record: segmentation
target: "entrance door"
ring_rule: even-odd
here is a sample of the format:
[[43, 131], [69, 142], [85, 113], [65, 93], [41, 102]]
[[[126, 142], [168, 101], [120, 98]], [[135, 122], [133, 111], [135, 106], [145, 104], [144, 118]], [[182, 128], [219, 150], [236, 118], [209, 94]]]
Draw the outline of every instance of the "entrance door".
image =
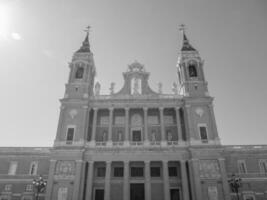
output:
[[95, 192], [95, 199], [93, 200], [104, 200], [104, 190], [102, 189], [96, 189]]
[[139, 184], [131, 184], [130, 187], [130, 200], [145, 200], [144, 195], [144, 184], [140, 183], [142, 184], [137, 183]]
[[180, 193], [179, 189], [172, 189], [170, 190], [171, 196], [171, 200], [180, 200]]

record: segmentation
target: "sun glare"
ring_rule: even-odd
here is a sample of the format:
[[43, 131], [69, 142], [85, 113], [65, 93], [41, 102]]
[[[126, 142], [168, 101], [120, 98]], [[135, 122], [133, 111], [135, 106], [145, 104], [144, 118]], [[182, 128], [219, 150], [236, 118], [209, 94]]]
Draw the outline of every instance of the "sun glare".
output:
[[0, 5], [0, 39], [6, 39], [8, 38], [9, 30], [9, 9], [8, 7], [4, 5]]

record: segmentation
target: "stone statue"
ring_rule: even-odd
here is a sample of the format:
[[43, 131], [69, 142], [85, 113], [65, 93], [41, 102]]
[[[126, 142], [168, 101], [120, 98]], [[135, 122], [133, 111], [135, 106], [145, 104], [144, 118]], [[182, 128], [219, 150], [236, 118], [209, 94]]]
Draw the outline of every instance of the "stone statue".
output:
[[175, 95], [179, 94], [178, 93], [178, 88], [177, 83], [174, 82], [173, 85], [172, 90]]
[[110, 94], [113, 95], [114, 93], [115, 84], [116, 83], [112, 82], [110, 88]]
[[152, 141], [155, 142], [156, 140], [156, 135], [155, 131], [152, 131]]
[[96, 96], [100, 95], [100, 92], [101, 86], [99, 82], [98, 81], [95, 85], [95, 94]]
[[162, 94], [162, 83], [160, 81], [158, 84], [158, 93], [161, 94]]
[[133, 94], [139, 94], [139, 92], [140, 88], [138, 87], [140, 87], [139, 84], [138, 79], [136, 78], [134, 78], [133, 89]]

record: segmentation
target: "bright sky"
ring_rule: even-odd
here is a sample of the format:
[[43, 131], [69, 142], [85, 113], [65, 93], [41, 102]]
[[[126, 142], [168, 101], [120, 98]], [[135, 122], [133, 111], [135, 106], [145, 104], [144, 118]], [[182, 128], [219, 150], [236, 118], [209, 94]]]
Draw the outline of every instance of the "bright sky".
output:
[[176, 71], [177, 54], [181, 45], [181, 35], [178, 29], [179, 24], [184, 23], [187, 27], [187, 35], [192, 45], [197, 48], [205, 61], [204, 70], [209, 86], [210, 94], [215, 97], [214, 106], [218, 130], [223, 144], [267, 144], [267, 108], [266, 104], [267, 94], [266, 84], [267, 68], [266, 60], [267, 54], [267, 0], [202, 0], [198, 1], [192, 0], [137, 0], [133, 1], [129, 0], [32, 0], [0, 0], [0, 59], [1, 113], [0, 117], [1, 127], [1, 135], [0, 146], [52, 146], [55, 137], [58, 121], [60, 104], [58, 100], [64, 96], [64, 85], [67, 81], [69, 72], [68, 64], [71, 60], [73, 54], [80, 46], [85, 34], [82, 30], [90, 24], [92, 28], [90, 41], [95, 60], [97, 71], [97, 79], [101, 84], [103, 92], [107, 92], [111, 82], [116, 82], [115, 91], [119, 90], [122, 85], [122, 74], [130, 63], [136, 60], [145, 65], [147, 71], [151, 72], [150, 79], [150, 86], [156, 90], [158, 82], [163, 82], [163, 91], [167, 93], [171, 92], [172, 83], [177, 80]]

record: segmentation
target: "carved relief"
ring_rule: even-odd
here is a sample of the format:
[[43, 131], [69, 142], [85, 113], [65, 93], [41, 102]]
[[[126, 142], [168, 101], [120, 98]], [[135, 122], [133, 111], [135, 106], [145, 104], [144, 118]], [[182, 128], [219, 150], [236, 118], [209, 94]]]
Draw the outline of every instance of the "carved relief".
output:
[[141, 80], [140, 78], [136, 78], [136, 77], [132, 79], [131, 82], [131, 93], [135, 95], [143, 93], [142, 92], [141, 84]]
[[221, 176], [219, 167], [218, 162], [217, 160], [200, 160], [199, 167], [200, 174], [200, 178], [220, 178], [220, 176]]
[[197, 107], [195, 111], [196, 113], [199, 117], [202, 117], [204, 113], [204, 110], [202, 108], [198, 107], [198, 109]]
[[77, 110], [76, 109], [72, 109], [69, 113], [72, 119], [78, 114]]
[[73, 179], [75, 174], [75, 161], [58, 161], [56, 166], [55, 177], [55, 178], [60, 179]]
[[138, 114], [134, 114], [131, 119], [131, 125], [134, 126], [142, 126], [142, 117]]

